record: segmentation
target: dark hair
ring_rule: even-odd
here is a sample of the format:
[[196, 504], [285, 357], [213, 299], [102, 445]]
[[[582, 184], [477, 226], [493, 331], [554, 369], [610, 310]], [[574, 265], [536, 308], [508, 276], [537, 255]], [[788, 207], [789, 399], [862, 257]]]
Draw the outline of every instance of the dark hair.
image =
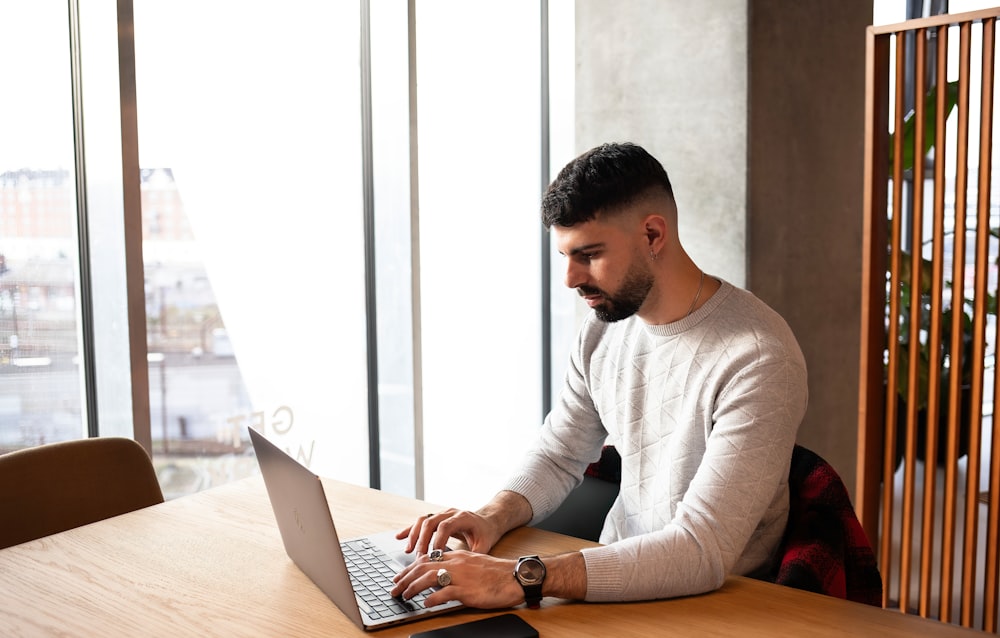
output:
[[652, 190], [663, 190], [673, 201], [673, 191], [667, 174], [660, 162], [638, 145], [630, 143], [607, 143], [588, 151], [566, 165], [545, 192], [541, 204], [542, 220], [547, 228], [555, 225], [567, 227], [594, 219], [599, 212], [612, 212], [629, 204]]

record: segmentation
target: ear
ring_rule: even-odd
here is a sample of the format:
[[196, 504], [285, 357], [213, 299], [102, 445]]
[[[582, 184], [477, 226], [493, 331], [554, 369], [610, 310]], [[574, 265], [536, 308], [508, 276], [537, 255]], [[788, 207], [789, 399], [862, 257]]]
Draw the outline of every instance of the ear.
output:
[[653, 214], [646, 217], [643, 222], [643, 228], [648, 244], [648, 250], [654, 254], [659, 254], [665, 245], [667, 240], [667, 222], [662, 216]]

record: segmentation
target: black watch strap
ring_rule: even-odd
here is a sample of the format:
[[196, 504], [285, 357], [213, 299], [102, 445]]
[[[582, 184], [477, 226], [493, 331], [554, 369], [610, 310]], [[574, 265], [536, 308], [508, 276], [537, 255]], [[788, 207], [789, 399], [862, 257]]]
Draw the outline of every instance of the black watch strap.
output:
[[533, 609], [539, 608], [542, 597], [542, 591], [546, 573], [545, 566], [537, 555], [519, 557], [513, 574], [522, 587], [527, 607]]
[[536, 609], [540, 608], [540, 604], [542, 597], [542, 586], [540, 585], [528, 586], [522, 585], [524, 591], [526, 606], [531, 609]]

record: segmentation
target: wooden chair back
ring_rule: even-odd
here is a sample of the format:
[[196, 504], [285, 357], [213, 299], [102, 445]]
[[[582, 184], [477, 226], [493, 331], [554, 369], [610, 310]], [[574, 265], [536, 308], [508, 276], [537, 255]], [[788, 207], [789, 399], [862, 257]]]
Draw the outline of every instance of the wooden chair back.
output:
[[144, 448], [135, 441], [127, 438], [92, 438], [48, 444], [0, 455], [0, 549], [138, 509], [164, 501], [152, 462]]

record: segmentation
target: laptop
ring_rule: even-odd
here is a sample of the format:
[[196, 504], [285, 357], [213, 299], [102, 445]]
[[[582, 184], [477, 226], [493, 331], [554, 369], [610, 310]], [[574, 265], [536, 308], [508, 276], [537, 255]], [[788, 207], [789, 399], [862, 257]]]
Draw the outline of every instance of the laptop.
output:
[[413, 555], [404, 553], [404, 542], [395, 538], [395, 531], [387, 531], [340, 542], [320, 478], [252, 428], [248, 429], [286, 552], [295, 564], [360, 628], [367, 631], [391, 626], [454, 610], [463, 605], [454, 601], [428, 608], [423, 606], [423, 600], [431, 589], [407, 601], [389, 596], [392, 576], [415, 559]]

